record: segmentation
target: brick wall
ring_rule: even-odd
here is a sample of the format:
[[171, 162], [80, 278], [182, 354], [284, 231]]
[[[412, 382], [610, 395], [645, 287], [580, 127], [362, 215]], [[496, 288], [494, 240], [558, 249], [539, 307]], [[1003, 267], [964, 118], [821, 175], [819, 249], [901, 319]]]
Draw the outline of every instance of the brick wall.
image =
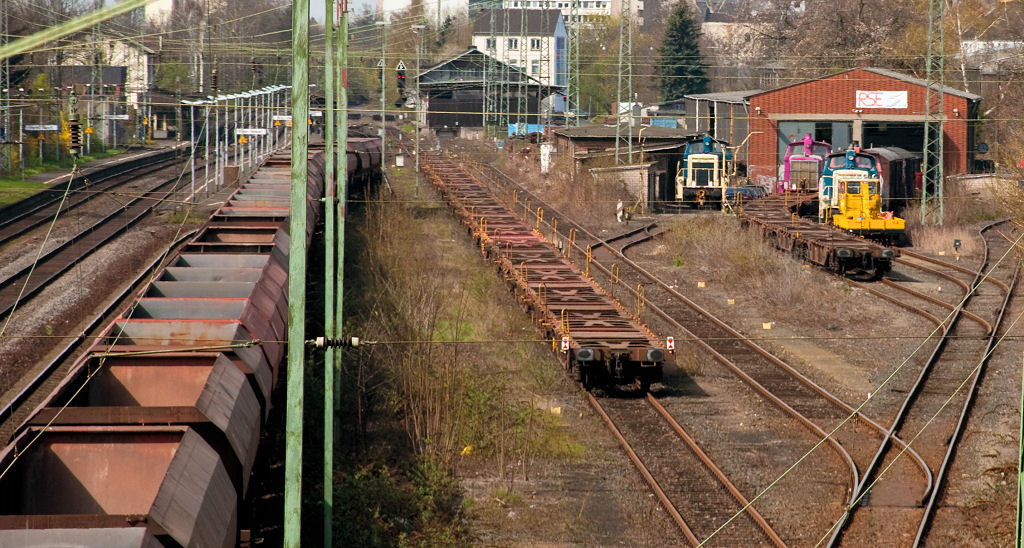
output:
[[[892, 116], [923, 115], [926, 109], [924, 87], [862, 69], [856, 69], [822, 79], [809, 81], [755, 95], [750, 98], [750, 131], [762, 133], [751, 135], [749, 173], [751, 177], [775, 177], [777, 173], [778, 121], [800, 120], [799, 114], [820, 115], [835, 115], [829, 119], [840, 121], [850, 121], [862, 116]], [[950, 174], [965, 172], [968, 168], [968, 99], [946, 93], [944, 97], [944, 111], [948, 120], [944, 125], [944, 169]], [[907, 91], [908, 109], [865, 109], [859, 114], [853, 112], [856, 105], [856, 90], [870, 90]], [[956, 108], [960, 116], [954, 114]], [[786, 114], [796, 114], [792, 118]]]

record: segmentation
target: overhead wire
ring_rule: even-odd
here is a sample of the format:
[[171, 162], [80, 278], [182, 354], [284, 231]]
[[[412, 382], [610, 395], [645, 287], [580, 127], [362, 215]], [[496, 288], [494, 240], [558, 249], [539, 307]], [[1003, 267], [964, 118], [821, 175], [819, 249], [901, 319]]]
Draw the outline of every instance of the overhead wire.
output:
[[[966, 293], [957, 306], [930, 332], [929, 336], [920, 343], [909, 356], [904, 359], [851, 413], [837, 424], [825, 437], [820, 439], [809, 449], [759, 492], [742, 508], [734, 514], [701, 542], [700, 546], [704, 545], [722, 531], [731, 523], [745, 513], [747, 509], [772, 490], [815, 452], [832, 438], [844, 426], [863, 412], [864, 407], [901, 372], [922, 349], [927, 342], [936, 336], [953, 316], [991, 275], [994, 270], [1024, 241], [1024, 231], [1017, 239], [970, 291]], [[852, 510], [849, 506], [836, 522]], [[831, 527], [818, 544], [828, 537], [831, 531]], [[911, 448], [913, 439], [906, 444], [906, 448]], [[879, 481], [881, 474], [879, 474], [871, 485]], [[997, 347], [1004, 337], [1001, 337], [993, 349]], [[1018, 317], [1024, 316], [1023, 310]], [[857, 504], [859, 499], [851, 504]], [[920, 435], [919, 431], [914, 440]], [[902, 450], [899, 455], [904, 455]]]

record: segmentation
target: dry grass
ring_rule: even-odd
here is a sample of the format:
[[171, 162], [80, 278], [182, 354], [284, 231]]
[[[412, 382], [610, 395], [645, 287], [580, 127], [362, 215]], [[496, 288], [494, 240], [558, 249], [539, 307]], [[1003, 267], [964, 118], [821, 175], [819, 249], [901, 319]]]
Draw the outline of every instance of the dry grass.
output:
[[755, 297], [763, 311], [778, 319], [786, 319], [808, 314], [828, 313], [821, 309], [821, 303], [831, 301], [826, 297], [830, 288], [820, 278], [822, 274], [766, 244], [752, 231], [742, 229], [734, 217], [715, 215], [685, 216], [673, 222], [664, 237], [669, 256], [669, 263], [680, 269], [682, 277], [691, 279], [684, 284], [702, 280], [720, 287], [735, 287], [735, 294]]
[[[972, 191], [962, 179], [948, 178], [944, 188], [943, 211], [943, 222], [942, 226], [921, 224], [921, 212], [919, 204], [902, 209], [899, 215], [906, 220], [908, 233], [912, 243], [918, 251], [935, 254], [943, 253], [952, 255], [954, 251], [954, 240], [960, 240], [962, 245], [959, 251], [961, 255], [973, 255], [981, 251], [981, 243], [978, 239], [977, 224], [983, 222], [1005, 217], [1008, 211], [1015, 210], [1005, 195], [1013, 189], [1007, 188], [999, 191], [995, 195], [1003, 195], [1002, 199], [990, 200], [981, 199], [976, 191]], [[1024, 205], [1024, 193], [1018, 199]]]

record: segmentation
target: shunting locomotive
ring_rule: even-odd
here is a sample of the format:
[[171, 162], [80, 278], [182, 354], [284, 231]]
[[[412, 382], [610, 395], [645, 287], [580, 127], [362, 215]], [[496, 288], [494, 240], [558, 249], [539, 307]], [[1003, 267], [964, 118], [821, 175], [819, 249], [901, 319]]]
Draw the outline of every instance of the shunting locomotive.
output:
[[688, 137], [684, 149], [682, 161], [679, 165], [675, 179], [676, 190], [675, 197], [677, 201], [681, 201], [684, 205], [700, 207], [707, 203], [719, 203], [723, 200], [724, 189], [729, 186], [732, 158], [727, 142], [716, 139], [708, 135]]
[[862, 152], [855, 146], [845, 151], [829, 155], [824, 162], [823, 172], [818, 188], [818, 213], [819, 221], [864, 237], [890, 243], [903, 238], [905, 231], [905, 221], [897, 217], [890, 211], [882, 211], [882, 189], [884, 182], [878, 171], [878, 160], [874, 155]]

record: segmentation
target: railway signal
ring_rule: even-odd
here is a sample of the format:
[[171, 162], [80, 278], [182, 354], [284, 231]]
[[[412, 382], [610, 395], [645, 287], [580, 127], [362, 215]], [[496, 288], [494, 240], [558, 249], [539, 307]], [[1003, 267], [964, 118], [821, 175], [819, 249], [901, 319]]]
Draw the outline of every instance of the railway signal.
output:
[[406, 78], [406, 67], [403, 61], [400, 60], [396, 68], [397, 82], [397, 87], [400, 91], [405, 88]]
[[69, 97], [69, 114], [68, 118], [69, 140], [69, 152], [73, 158], [81, 154], [82, 149], [81, 142], [81, 125], [78, 119], [77, 106], [77, 98], [72, 87]]

